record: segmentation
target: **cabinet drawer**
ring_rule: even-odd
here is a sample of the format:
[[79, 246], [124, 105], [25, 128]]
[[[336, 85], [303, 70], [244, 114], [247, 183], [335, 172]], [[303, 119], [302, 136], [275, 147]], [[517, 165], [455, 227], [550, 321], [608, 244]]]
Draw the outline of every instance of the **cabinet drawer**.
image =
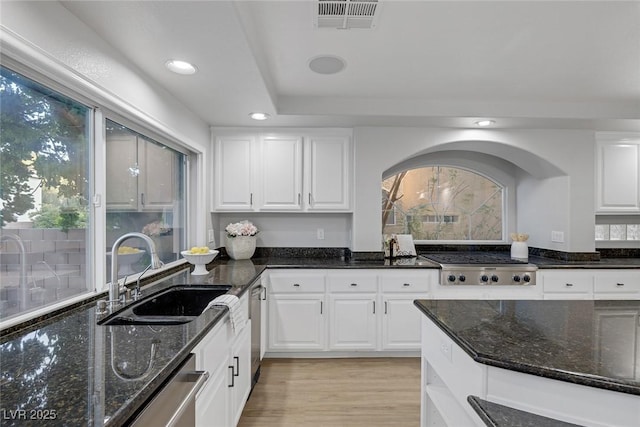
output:
[[594, 284], [594, 293], [636, 293], [640, 292], [640, 269], [635, 272], [619, 272], [621, 273], [609, 272], [600, 274], [596, 273]]
[[377, 275], [369, 273], [356, 273], [330, 274], [327, 277], [327, 283], [330, 292], [370, 292], [377, 293]]
[[299, 293], [325, 293], [325, 279], [324, 274], [308, 274], [310, 273], [292, 274], [274, 273], [269, 275], [269, 289], [271, 293], [290, 293], [294, 292]]
[[581, 272], [565, 272], [567, 273], [562, 273], [543, 276], [543, 288], [545, 293], [591, 293], [593, 286], [593, 276], [591, 273]]
[[382, 292], [394, 292], [428, 293], [430, 288], [430, 283], [428, 275], [410, 274], [395, 275], [383, 274], [381, 277]]

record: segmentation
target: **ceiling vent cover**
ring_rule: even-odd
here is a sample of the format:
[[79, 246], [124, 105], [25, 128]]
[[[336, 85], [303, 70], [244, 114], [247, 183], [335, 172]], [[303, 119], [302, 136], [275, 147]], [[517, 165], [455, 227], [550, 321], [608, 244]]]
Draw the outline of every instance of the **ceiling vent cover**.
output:
[[378, 0], [318, 0], [317, 5], [317, 13], [315, 17], [314, 23], [317, 28], [348, 29], [358, 28], [363, 29], [368, 29], [375, 28], [377, 21], [377, 14], [380, 8], [380, 4]]

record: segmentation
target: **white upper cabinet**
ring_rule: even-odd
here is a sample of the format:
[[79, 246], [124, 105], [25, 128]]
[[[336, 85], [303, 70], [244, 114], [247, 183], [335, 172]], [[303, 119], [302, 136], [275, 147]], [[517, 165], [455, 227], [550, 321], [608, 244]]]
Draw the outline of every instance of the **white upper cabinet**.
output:
[[288, 132], [241, 135], [231, 132], [215, 138], [215, 156], [214, 211], [347, 211], [351, 210], [352, 160], [351, 136], [345, 132], [319, 132], [295, 133]]
[[262, 193], [260, 209], [267, 210], [299, 210], [302, 206], [302, 154], [303, 142], [302, 137], [263, 137], [261, 141], [262, 179], [260, 183]]
[[308, 210], [350, 210], [350, 200], [351, 146], [349, 137], [310, 137], [306, 139], [305, 164], [306, 201]]
[[250, 135], [239, 136], [216, 137], [215, 146], [215, 162], [214, 175], [215, 183], [214, 208], [218, 210], [243, 211], [254, 209], [253, 179], [255, 172], [253, 166], [255, 162], [253, 158], [257, 147], [255, 137]]
[[640, 213], [640, 134], [600, 133], [597, 138], [596, 194], [597, 212], [602, 213]]

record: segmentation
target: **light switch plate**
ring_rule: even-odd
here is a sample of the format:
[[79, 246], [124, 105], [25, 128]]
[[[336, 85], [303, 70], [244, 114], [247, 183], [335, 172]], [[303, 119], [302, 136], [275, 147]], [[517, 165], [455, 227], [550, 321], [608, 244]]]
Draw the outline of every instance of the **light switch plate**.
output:
[[564, 243], [564, 233], [561, 231], [552, 231], [551, 234], [551, 241], [553, 242], [560, 243]]

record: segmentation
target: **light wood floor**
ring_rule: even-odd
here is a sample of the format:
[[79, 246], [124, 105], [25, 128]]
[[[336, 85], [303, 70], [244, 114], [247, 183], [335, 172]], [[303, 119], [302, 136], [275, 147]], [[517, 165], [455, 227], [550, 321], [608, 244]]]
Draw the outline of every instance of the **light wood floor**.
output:
[[420, 358], [347, 358], [343, 359], [264, 359], [261, 368], [261, 376], [246, 405], [238, 427], [306, 427], [375, 426], [414, 427], [419, 425], [420, 402]]

